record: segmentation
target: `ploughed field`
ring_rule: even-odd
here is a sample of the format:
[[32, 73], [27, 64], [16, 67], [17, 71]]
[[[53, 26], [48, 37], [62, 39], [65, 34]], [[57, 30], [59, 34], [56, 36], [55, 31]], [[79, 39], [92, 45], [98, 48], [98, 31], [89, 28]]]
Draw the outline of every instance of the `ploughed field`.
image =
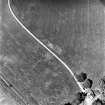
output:
[[[83, 71], [87, 73], [93, 81], [93, 89], [97, 85], [98, 79], [103, 75], [104, 69], [104, 33], [105, 35], [104, 28], [104, 17], [105, 19], [104, 6], [97, 0], [91, 0], [89, 3], [89, 0], [59, 0], [10, 0], [12, 8], [15, 14], [22, 23], [38, 38], [47, 46], [48, 42], [51, 43], [59, 49], [57, 53], [55, 49], [54, 52], [65, 62], [66, 62], [73, 72], [79, 72]], [[19, 92], [19, 93], [30, 105], [37, 104], [37, 105], [41, 103], [44, 104], [60, 104], [65, 99], [70, 99], [76, 92], [80, 90], [74, 79], [66, 68], [54, 57], [34, 39], [18, 24], [12, 16], [8, 8], [7, 4], [7, 0], [3, 0], [3, 22], [2, 27], [3, 33], [1, 42], [0, 57], [0, 64], [1, 72], [13, 85]]]
[[2, 35], [1, 40], [0, 61], [0, 66], [2, 75], [10, 82], [17, 91], [20, 96], [28, 103], [33, 105], [34, 104], [38, 104], [37, 105], [41, 103], [44, 104], [50, 104], [54, 103], [58, 104], [66, 98], [66, 99], [71, 97], [75, 92], [80, 90], [74, 79], [66, 68], [55, 58], [44, 48], [38, 43], [30, 35], [26, 33], [26, 31], [21, 28], [9, 12], [8, 7], [4, 1], [3, 8], [4, 8], [3, 12]]
[[[103, 0], [52, 0], [31, 0], [30, 2], [26, 1], [25, 3], [20, 0], [11, 0], [13, 5], [13, 9], [17, 16], [25, 26], [41, 40], [44, 42], [43, 40], [47, 40], [54, 44], [54, 45], [58, 45], [62, 50], [62, 52], [57, 56], [59, 56], [69, 65], [73, 72], [77, 72], [84, 71], [88, 73], [92, 79], [96, 80], [95, 82], [99, 79], [96, 78], [99, 77], [103, 74], [104, 70], [104, 36], [105, 33], [104, 28], [104, 23], [105, 17], [104, 8], [104, 4]], [[95, 84], [94, 83], [94, 86], [95, 88]]]

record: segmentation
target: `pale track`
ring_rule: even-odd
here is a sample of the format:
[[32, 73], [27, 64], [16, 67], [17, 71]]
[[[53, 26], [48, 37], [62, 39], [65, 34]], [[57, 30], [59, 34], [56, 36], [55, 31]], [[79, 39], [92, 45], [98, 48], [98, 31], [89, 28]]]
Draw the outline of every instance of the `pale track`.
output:
[[22, 22], [21, 24], [21, 22], [17, 17], [13, 11], [11, 7], [10, 0], [8, 0], [8, 6], [11, 13], [11, 14], [21, 27], [30, 35], [42, 46], [54, 56], [60, 63], [64, 65], [64, 66], [71, 74], [79, 87], [82, 92], [86, 92], [85, 91], [82, 85], [81, 86], [81, 82], [80, 84], [72, 71], [66, 63], [62, 60], [52, 51], [41, 41], [31, 32], [30, 33], [29, 28], [28, 30]]
[[[10, 92], [10, 94], [13, 94], [11, 92], [15, 93], [16, 96], [18, 97], [21, 101], [22, 102], [22, 105], [29, 105], [26, 99], [23, 98], [23, 97], [19, 91], [9, 80], [6, 79], [6, 77], [4, 75], [0, 73], [0, 84], [3, 88], [6, 88]], [[18, 103], [18, 101], [16, 101]], [[10, 91], [12, 91], [10, 92]], [[0, 104], [0, 105], [2, 105]]]

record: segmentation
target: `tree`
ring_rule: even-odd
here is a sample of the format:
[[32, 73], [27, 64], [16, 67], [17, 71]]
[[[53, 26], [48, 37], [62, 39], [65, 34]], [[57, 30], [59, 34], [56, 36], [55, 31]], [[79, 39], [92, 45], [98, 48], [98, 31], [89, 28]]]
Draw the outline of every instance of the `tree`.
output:
[[87, 74], [83, 72], [82, 72], [78, 74], [76, 74], [76, 78], [77, 78], [79, 82], [84, 82], [87, 78]]

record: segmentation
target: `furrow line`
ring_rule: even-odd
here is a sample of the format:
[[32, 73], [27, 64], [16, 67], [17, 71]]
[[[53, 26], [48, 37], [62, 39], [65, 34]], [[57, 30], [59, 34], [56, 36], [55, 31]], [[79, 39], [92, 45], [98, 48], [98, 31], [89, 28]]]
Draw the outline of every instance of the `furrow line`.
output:
[[23, 103], [25, 104], [23, 105], [29, 105], [27, 102], [20, 93], [18, 89], [17, 91], [17, 88], [13, 86], [13, 84], [8, 80], [6, 78], [3, 74], [0, 73], [0, 82], [3, 82], [0, 84], [2, 84], [6, 87], [4, 88], [9, 88], [7, 89], [11, 90], [11, 92], [15, 93], [15, 94], [22, 102]]

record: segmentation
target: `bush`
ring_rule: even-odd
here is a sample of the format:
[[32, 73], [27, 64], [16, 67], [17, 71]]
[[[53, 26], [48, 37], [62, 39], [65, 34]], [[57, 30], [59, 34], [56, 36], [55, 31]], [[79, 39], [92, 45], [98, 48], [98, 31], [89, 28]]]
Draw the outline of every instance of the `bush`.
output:
[[76, 78], [77, 78], [79, 82], [84, 82], [87, 78], [87, 74], [83, 72], [82, 72], [78, 74], [76, 74]]

